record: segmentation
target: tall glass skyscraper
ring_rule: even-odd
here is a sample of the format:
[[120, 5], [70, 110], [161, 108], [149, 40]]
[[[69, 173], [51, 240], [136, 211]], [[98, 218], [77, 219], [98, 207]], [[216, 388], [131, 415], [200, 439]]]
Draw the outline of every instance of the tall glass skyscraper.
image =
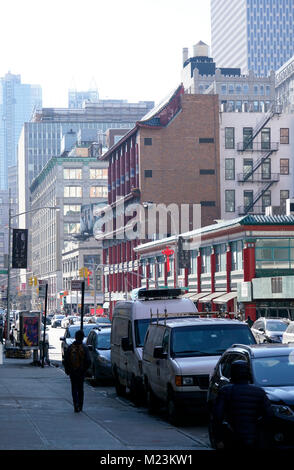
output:
[[0, 189], [7, 189], [8, 183], [8, 167], [13, 166], [17, 164], [17, 147], [18, 141], [24, 122], [29, 120], [35, 107], [42, 107], [42, 91], [40, 85], [21, 84], [21, 75], [14, 75], [9, 72], [2, 78], [0, 78]]
[[218, 67], [240, 67], [242, 74], [252, 70], [259, 76], [267, 76], [271, 70], [277, 70], [294, 55], [294, 4], [293, 0], [211, 0], [211, 41], [212, 55]]

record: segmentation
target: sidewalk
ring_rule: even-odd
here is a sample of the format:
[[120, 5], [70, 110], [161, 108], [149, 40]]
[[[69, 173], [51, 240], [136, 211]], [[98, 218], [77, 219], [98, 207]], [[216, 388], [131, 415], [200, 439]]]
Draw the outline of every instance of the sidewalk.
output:
[[139, 409], [117, 398], [113, 388], [92, 387], [85, 382], [85, 397], [84, 412], [74, 414], [72, 402], [70, 381], [61, 368], [50, 366], [40, 367], [32, 365], [32, 359], [12, 359], [4, 358], [4, 363], [0, 367], [0, 450], [84, 450], [115, 449], [119, 450], [164, 449], [191, 449], [197, 450], [210, 448], [200, 432], [200, 434], [178, 429], [161, 420], [148, 415], [146, 410]]

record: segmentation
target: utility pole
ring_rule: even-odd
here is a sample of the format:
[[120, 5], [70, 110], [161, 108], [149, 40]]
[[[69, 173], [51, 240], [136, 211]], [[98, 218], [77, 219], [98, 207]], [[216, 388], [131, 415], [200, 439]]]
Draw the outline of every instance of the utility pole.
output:
[[10, 275], [11, 253], [11, 202], [11, 190], [9, 187], [9, 211], [8, 232], [8, 253], [7, 260], [8, 264], [7, 269], [7, 320], [6, 318], [7, 326], [6, 337], [7, 345], [11, 344], [10, 343], [10, 335], [9, 337], [10, 329]]

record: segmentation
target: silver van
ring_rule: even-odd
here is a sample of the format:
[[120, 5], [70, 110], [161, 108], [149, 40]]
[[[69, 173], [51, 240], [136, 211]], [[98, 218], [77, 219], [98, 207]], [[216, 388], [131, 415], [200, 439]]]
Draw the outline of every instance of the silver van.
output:
[[210, 376], [213, 372], [217, 362], [224, 351], [234, 343], [249, 344], [255, 344], [256, 340], [247, 324], [236, 320], [216, 318], [181, 318], [150, 324], [144, 341], [142, 368], [148, 408], [152, 412], [163, 402], [166, 406], [169, 420], [175, 424], [179, 416], [179, 410], [189, 406], [196, 410], [206, 406], [207, 394]]
[[137, 300], [123, 301], [118, 301], [115, 306], [112, 319], [111, 342], [111, 355], [112, 369], [116, 390], [118, 395], [124, 395], [126, 388], [130, 389], [131, 395], [134, 401], [139, 401], [144, 395], [145, 390], [143, 385], [142, 364], [142, 350], [146, 332], [150, 323], [156, 319], [157, 315], [164, 314], [169, 314], [177, 317], [184, 313], [193, 315], [197, 314], [197, 309], [195, 305], [191, 300], [180, 297], [182, 293], [181, 289], [157, 289], [151, 290], [139, 291]]

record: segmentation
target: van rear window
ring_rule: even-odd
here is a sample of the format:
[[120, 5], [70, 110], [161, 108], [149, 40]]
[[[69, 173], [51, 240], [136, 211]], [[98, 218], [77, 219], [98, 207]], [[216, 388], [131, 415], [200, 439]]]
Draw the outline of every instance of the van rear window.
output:
[[190, 326], [173, 329], [171, 339], [171, 356], [174, 357], [209, 356], [220, 355], [227, 349], [236, 343], [245, 344], [256, 344], [256, 341], [250, 329], [247, 325], [216, 325]]

